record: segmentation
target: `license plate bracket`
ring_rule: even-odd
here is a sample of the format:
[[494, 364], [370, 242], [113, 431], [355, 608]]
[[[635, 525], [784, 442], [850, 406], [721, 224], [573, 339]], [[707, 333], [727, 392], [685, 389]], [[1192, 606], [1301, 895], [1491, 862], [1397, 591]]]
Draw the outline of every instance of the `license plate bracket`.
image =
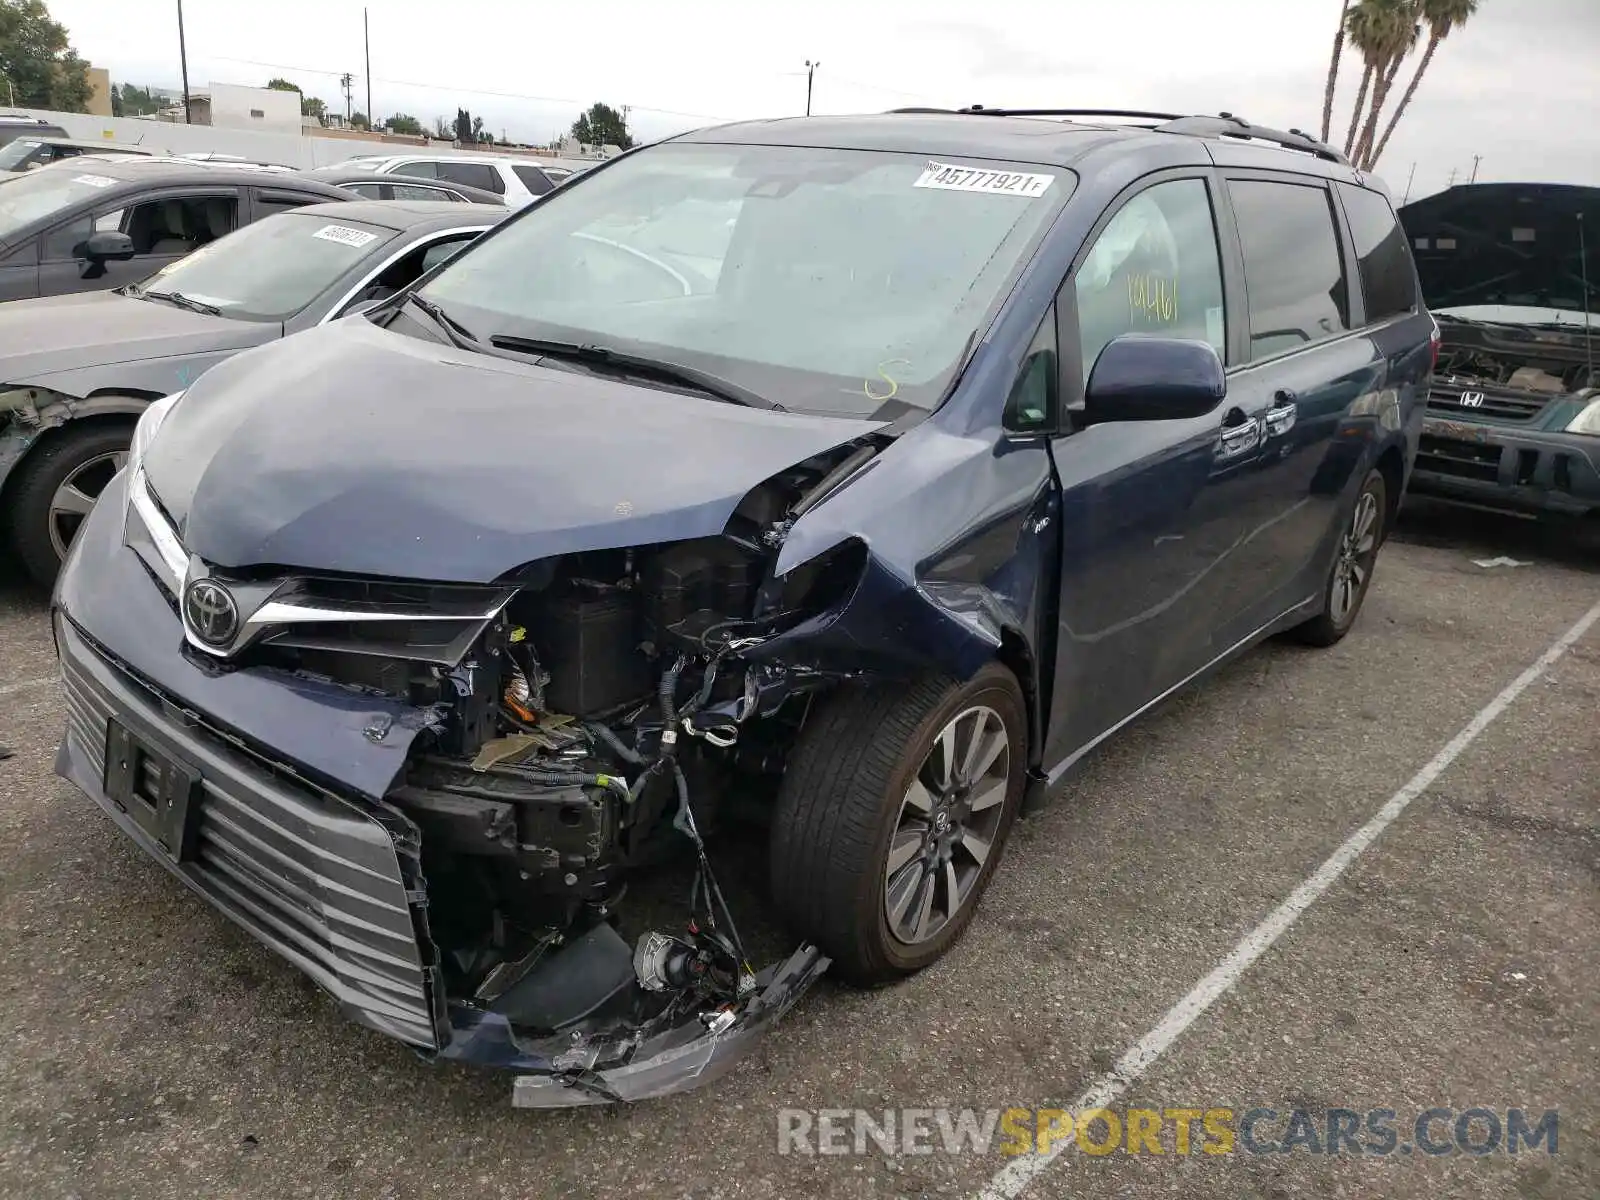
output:
[[104, 787], [106, 795], [146, 831], [174, 861], [182, 862], [194, 858], [199, 812], [199, 774], [194, 768], [148, 746], [112, 718], [107, 723]]

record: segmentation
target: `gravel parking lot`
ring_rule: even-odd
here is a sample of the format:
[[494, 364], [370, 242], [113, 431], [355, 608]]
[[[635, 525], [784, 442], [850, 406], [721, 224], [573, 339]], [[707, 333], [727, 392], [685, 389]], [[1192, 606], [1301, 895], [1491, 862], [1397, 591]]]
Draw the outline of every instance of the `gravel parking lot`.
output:
[[[345, 1022], [315, 988], [190, 896], [50, 771], [62, 717], [43, 599], [16, 584], [0, 585], [0, 740], [15, 752], [0, 769], [0, 1131], [0, 1195], [24, 1197], [222, 1197], [839, 1196], [998, 1195], [1179, 1197], [1415, 1196], [1560, 1198], [1600, 1196], [1600, 720], [1600, 624], [1592, 624], [1506, 704], [1495, 699], [1600, 600], [1600, 554], [1513, 521], [1427, 508], [1409, 516], [1384, 555], [1356, 633], [1330, 652], [1269, 644], [1106, 745], [1042, 814], [1019, 826], [1005, 864], [967, 938], [937, 967], [894, 988], [863, 994], [823, 981], [738, 1073], [711, 1089], [625, 1111], [513, 1111], [508, 1076], [425, 1065], [399, 1046]], [[1432, 760], [1425, 790], [1209, 1006], [1164, 1026], [1159, 1057], [1121, 1084], [1118, 1106], [1266, 1109], [1306, 1111], [1396, 1109], [1402, 1117], [1430, 1107], [1559, 1110], [1558, 1153], [1332, 1154], [1064, 1154], [1047, 1165], [989, 1153], [779, 1154], [779, 1109], [1070, 1107], [1242, 941]], [[1446, 748], [1480, 716], [1481, 733], [1452, 756]], [[748, 859], [739, 891], [759, 891], [757, 859]]]

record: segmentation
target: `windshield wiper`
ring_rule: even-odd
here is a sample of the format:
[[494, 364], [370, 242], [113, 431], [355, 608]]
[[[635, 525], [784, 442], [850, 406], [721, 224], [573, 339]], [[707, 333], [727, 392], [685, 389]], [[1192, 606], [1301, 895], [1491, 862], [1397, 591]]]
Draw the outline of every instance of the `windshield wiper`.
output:
[[189, 297], [178, 291], [157, 291], [144, 288], [133, 294], [140, 298], [145, 298], [165, 300], [183, 309], [205, 315], [222, 316], [224, 311], [219, 306], [203, 302]]
[[431, 318], [447, 335], [458, 348], [466, 348], [469, 344], [479, 343], [480, 339], [468, 328], [450, 316], [437, 304], [411, 292], [406, 294], [405, 301], [414, 305]]
[[734, 382], [697, 368], [674, 362], [615, 350], [604, 346], [495, 334], [489, 342], [497, 348], [547, 357], [567, 359], [588, 365], [686, 386], [725, 402], [786, 413], [784, 406]]

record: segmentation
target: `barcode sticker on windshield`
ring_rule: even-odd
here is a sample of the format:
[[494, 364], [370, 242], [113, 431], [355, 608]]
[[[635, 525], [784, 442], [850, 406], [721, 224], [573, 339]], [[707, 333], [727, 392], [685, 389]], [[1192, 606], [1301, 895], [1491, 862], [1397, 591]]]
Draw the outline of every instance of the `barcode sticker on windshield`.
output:
[[314, 232], [313, 237], [332, 241], [358, 248], [366, 245], [377, 238], [376, 234], [345, 226], [329, 224]]
[[83, 174], [75, 177], [73, 181], [98, 188], [112, 187], [116, 182], [114, 178], [90, 174]]
[[920, 188], [1013, 195], [1031, 198], [1042, 195], [1053, 182], [1053, 175], [999, 171], [973, 168], [929, 160], [926, 168], [913, 186]]

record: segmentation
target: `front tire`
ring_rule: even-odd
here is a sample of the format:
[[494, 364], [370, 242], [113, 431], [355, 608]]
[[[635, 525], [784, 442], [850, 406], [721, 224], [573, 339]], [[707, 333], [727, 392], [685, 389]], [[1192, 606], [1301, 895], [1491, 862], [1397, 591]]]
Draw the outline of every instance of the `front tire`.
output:
[[1373, 469], [1364, 480], [1339, 539], [1326, 587], [1322, 614], [1289, 631], [1297, 641], [1317, 647], [1329, 647], [1343, 639], [1353, 626], [1369, 589], [1378, 553], [1387, 534], [1387, 486], [1381, 470]]
[[8, 507], [10, 541], [26, 570], [41, 587], [52, 587], [74, 537], [101, 492], [126, 461], [133, 426], [120, 422], [89, 424], [77, 429], [71, 426], [54, 433], [30, 453], [16, 469]]
[[911, 685], [846, 686], [819, 701], [808, 719], [784, 776], [772, 827], [770, 864], [774, 902], [789, 924], [833, 958], [837, 975], [857, 984], [879, 984], [915, 972], [940, 958], [964, 932], [999, 861], [1022, 798], [1028, 757], [1026, 709], [1015, 676], [993, 663], [962, 685], [933, 677]]

